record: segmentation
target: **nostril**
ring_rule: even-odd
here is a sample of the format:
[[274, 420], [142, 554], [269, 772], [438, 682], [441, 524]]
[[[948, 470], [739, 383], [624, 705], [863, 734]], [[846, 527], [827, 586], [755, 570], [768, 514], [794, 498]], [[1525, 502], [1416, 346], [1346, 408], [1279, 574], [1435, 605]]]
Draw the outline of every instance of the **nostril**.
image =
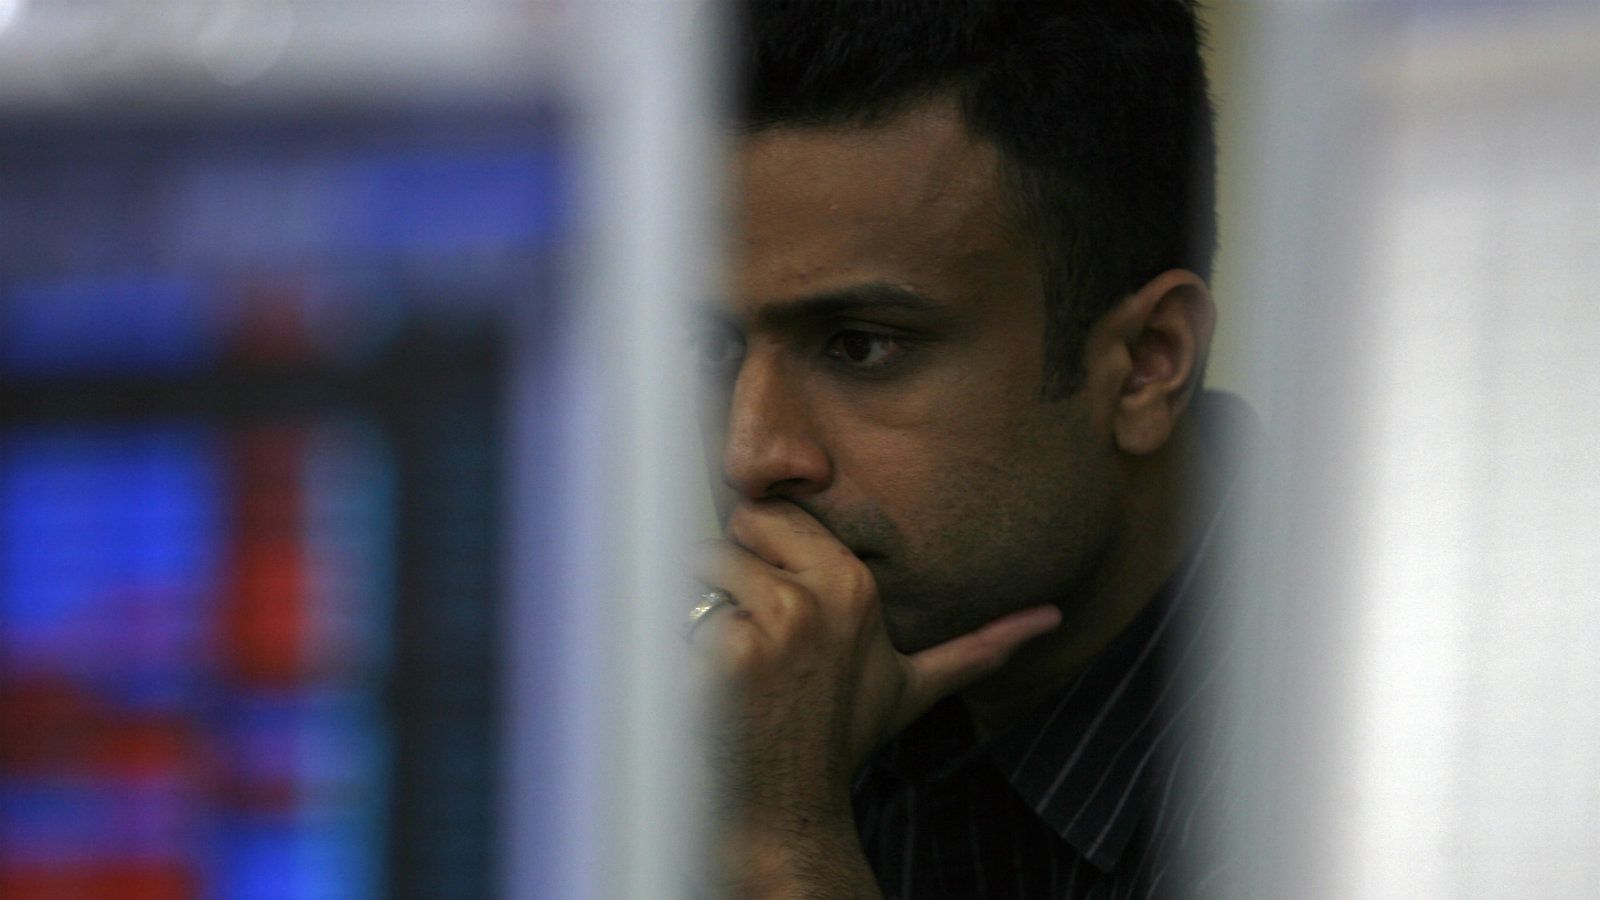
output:
[[822, 485], [808, 479], [796, 477], [784, 479], [769, 485], [763, 495], [761, 499], [784, 499], [789, 500], [802, 499], [815, 493], [821, 489]]

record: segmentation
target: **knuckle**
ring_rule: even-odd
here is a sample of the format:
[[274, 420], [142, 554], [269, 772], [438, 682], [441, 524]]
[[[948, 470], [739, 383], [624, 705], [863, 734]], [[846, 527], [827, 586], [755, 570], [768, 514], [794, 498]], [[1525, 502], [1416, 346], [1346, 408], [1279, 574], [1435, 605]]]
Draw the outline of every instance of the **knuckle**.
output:
[[787, 580], [778, 580], [771, 585], [766, 593], [766, 599], [775, 617], [790, 622], [803, 618], [810, 612], [814, 605], [815, 599], [811, 592], [803, 586]]
[[716, 652], [719, 666], [726, 676], [736, 681], [745, 679], [752, 673], [759, 671], [764, 667], [764, 653], [763, 648], [757, 636], [745, 629], [726, 629], [718, 638]]
[[877, 600], [876, 582], [870, 570], [852, 555], [848, 563], [840, 566], [836, 574], [837, 586], [841, 601], [853, 609], [858, 609], [875, 604]]

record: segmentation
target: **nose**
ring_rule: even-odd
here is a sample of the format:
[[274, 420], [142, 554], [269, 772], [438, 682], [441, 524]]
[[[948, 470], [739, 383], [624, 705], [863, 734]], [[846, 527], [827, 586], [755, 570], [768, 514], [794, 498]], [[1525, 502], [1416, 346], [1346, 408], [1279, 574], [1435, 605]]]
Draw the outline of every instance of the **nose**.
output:
[[723, 480], [745, 499], [783, 498], [802, 499], [826, 489], [832, 479], [831, 462], [815, 426], [813, 405], [808, 402], [804, 389], [786, 374], [779, 360], [746, 357], [732, 386], [723, 451]]

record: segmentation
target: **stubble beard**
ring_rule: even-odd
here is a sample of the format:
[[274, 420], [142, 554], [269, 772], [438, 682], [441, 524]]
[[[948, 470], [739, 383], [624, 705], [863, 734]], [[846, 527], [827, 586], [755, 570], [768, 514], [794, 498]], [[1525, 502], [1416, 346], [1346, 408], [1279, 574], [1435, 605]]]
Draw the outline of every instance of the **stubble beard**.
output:
[[1028, 524], [984, 522], [968, 518], [934, 537], [927, 546], [914, 547], [888, 517], [874, 510], [818, 518], [859, 556], [873, 574], [891, 643], [902, 653], [915, 653], [974, 630], [1003, 615], [1043, 603], [1056, 603], [1069, 616], [1097, 574], [1112, 539], [1106, 522], [1098, 521], [1094, 510], [1062, 508], [1030, 520]]

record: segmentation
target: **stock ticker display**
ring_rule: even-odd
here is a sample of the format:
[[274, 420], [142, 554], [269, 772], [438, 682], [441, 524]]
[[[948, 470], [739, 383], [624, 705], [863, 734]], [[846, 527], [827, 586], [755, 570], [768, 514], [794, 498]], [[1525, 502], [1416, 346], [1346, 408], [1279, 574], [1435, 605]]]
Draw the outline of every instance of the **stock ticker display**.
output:
[[521, 116], [397, 116], [305, 122], [32, 123], [0, 131], [0, 730], [0, 898], [478, 898], [491, 892], [496, 617], [504, 310], [554, 308], [554, 252], [563, 235], [561, 168], [552, 113]]

